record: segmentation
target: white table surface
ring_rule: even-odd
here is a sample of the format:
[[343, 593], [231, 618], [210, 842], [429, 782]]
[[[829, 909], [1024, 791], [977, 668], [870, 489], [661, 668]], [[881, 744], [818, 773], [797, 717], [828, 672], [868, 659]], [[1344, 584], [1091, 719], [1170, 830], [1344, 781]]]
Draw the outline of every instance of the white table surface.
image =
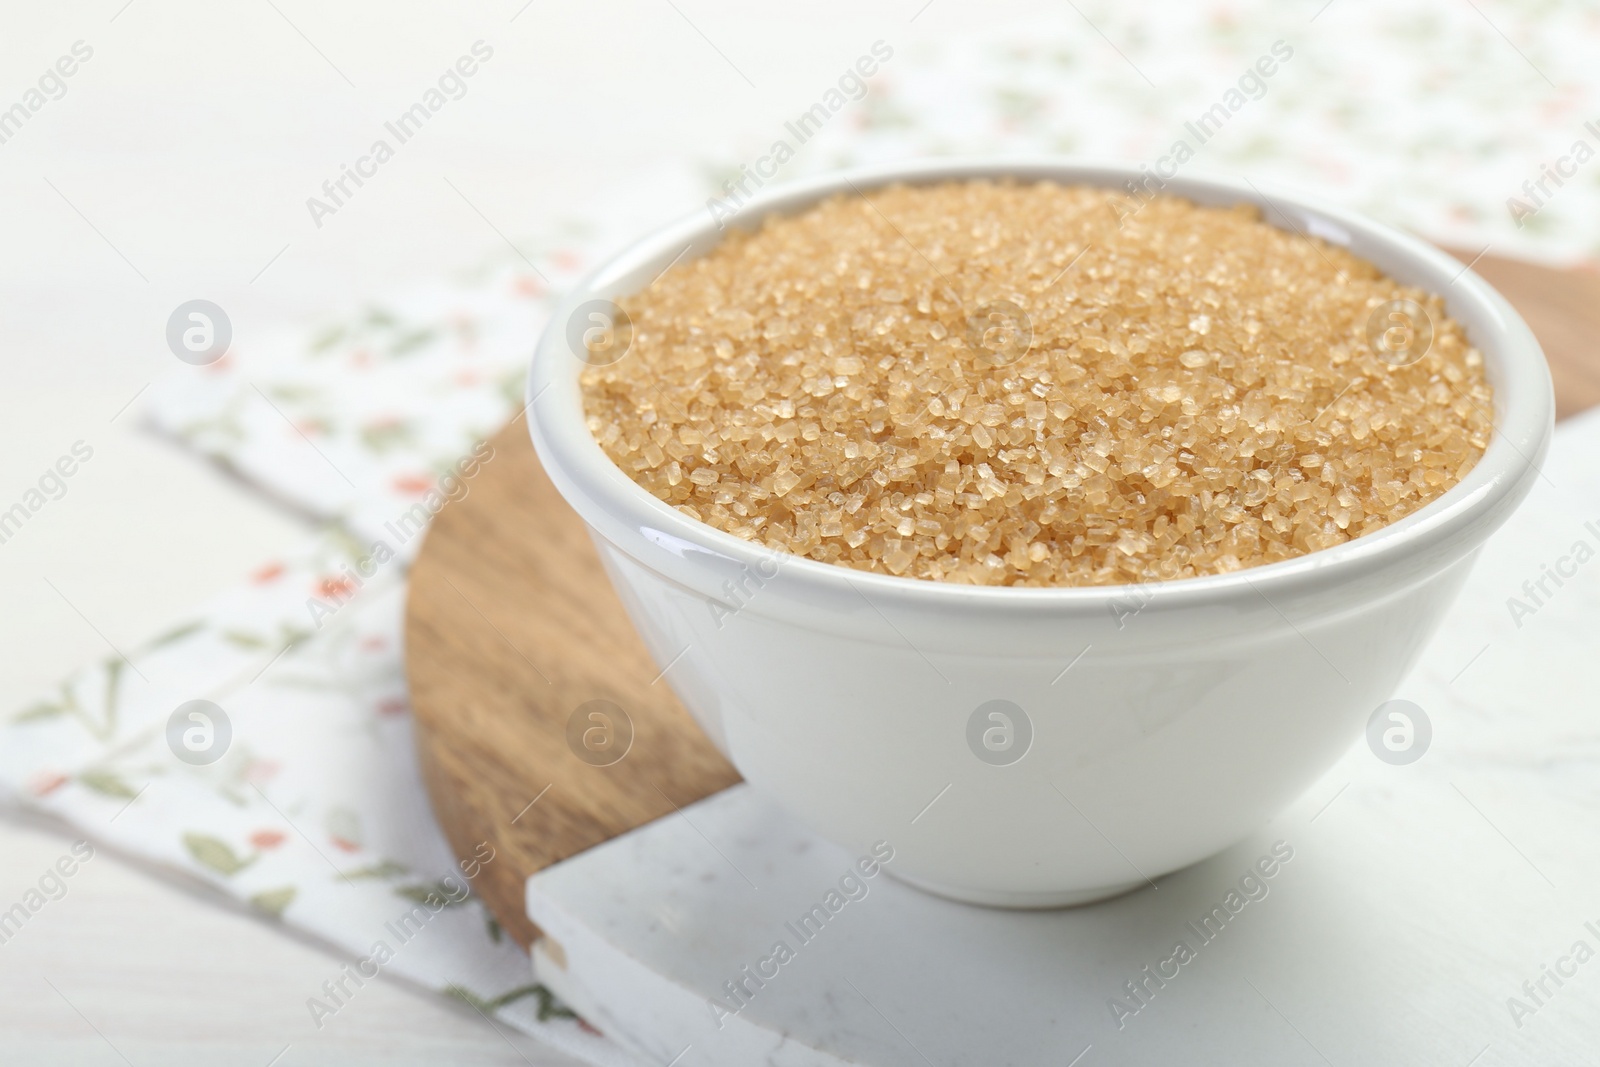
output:
[[[592, 0], [578, 5], [500, 0], [454, 5], [348, 0], [336, 5], [299, 0], [78, 0], [60, 4], [9, 5], [0, 24], [0, 101], [7, 105], [80, 38], [95, 55], [0, 153], [0, 508], [8, 506], [80, 438], [96, 456], [0, 553], [0, 715], [107, 649], [144, 637], [295, 542], [303, 533], [293, 518], [189, 456], [140, 432], [122, 408], [171, 363], [162, 328], [177, 303], [202, 296], [226, 307], [239, 337], [479, 261], [511, 237], [541, 233], [568, 204], [664, 159], [722, 151], [748, 154], [880, 36], [911, 46], [919, 36], [962, 33], [1039, 8], [1041, 18], [1077, 20], [1069, 7], [951, 0], [773, 5], [714, 0]], [[384, 1063], [558, 1064], [564, 1061], [434, 997], [390, 983], [373, 983], [323, 1030], [308, 1038], [304, 1002], [337, 968], [335, 957], [176, 882], [103, 853], [19, 935], [0, 947], [0, 1061], [9, 1064], [243, 1064]], [[312, 227], [304, 202], [479, 37], [497, 49], [468, 91], [320, 230]], [[0, 819], [0, 902], [14, 902], [70, 840], [53, 826]]]

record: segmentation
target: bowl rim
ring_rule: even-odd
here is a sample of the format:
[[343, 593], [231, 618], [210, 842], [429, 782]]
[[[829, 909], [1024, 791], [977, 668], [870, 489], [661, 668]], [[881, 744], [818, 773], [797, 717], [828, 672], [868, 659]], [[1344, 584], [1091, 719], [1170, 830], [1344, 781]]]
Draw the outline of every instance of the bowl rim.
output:
[[[918, 610], [950, 607], [1100, 610], [1135, 596], [1172, 607], [1296, 592], [1331, 581], [1360, 579], [1418, 552], [1470, 540], [1462, 555], [1494, 530], [1532, 486], [1553, 431], [1554, 398], [1548, 367], [1532, 331], [1504, 297], [1462, 262], [1419, 238], [1355, 212], [1278, 185], [1187, 169], [1164, 182], [1159, 192], [1210, 204], [1253, 203], [1269, 222], [1348, 246], [1367, 245], [1362, 255], [1389, 275], [1397, 262], [1410, 274], [1449, 277], [1444, 292], [1419, 282], [1405, 282], [1444, 296], [1452, 318], [1470, 317], [1469, 339], [1482, 354], [1494, 388], [1494, 424], [1489, 448], [1464, 478], [1432, 502], [1384, 528], [1332, 547], [1237, 571], [1140, 583], [1046, 587], [974, 585], [877, 573], [811, 559], [743, 539], [685, 515], [639, 486], [606, 455], [587, 427], [578, 380], [584, 362], [570, 352], [565, 324], [581, 304], [640, 291], [624, 280], [646, 274], [657, 277], [691, 250], [700, 255], [721, 240], [722, 228], [707, 207], [668, 224], [614, 252], [569, 290], [552, 314], [533, 354], [523, 406], [536, 452], [558, 490], [592, 529], [628, 530], [678, 557], [715, 557], [745, 568], [779, 557], [785, 581], [803, 582]], [[916, 160], [832, 172], [762, 188], [739, 205], [731, 225], [746, 230], [770, 215], [792, 214], [834, 194], [867, 191], [889, 185], [980, 179], [1087, 184], [1127, 191], [1127, 182], [1149, 181], [1149, 170], [1139, 164], [1072, 157], [1029, 156]]]

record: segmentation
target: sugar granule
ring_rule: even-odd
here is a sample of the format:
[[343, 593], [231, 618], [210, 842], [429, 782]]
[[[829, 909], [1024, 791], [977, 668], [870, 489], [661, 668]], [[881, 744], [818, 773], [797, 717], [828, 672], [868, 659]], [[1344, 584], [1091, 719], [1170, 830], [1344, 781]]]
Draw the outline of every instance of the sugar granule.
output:
[[[1334, 546], [1393, 522], [1440, 496], [1478, 461], [1492, 432], [1492, 397], [1480, 357], [1436, 296], [1396, 283], [1366, 262], [1325, 241], [1268, 225], [1252, 207], [1212, 208], [1165, 196], [1120, 219], [1116, 194], [1088, 187], [973, 181], [838, 195], [796, 216], [768, 219], [756, 233], [732, 233], [706, 256], [674, 266], [646, 290], [620, 301], [633, 326], [624, 358], [582, 373], [587, 425], [608, 456], [639, 485], [692, 518], [748, 540], [824, 562], [901, 576], [975, 584], [1046, 586], [1141, 582], [1227, 572]], [[1374, 312], [1399, 299], [1425, 308], [1433, 339], [1420, 359], [1398, 366], [1368, 339]]]

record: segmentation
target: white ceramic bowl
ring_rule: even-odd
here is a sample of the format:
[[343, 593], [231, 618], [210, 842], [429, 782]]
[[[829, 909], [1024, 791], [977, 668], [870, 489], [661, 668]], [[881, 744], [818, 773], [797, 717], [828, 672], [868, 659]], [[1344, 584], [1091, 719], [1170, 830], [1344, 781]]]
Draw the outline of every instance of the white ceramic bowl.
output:
[[[566, 323], [583, 302], [637, 292], [677, 259], [704, 253], [720, 236], [707, 211], [641, 239], [593, 273], [557, 313], [534, 355], [529, 385], [532, 441], [555, 486], [588, 524], [614, 584], [667, 681], [738, 771], [822, 835], [862, 853], [879, 840], [895, 848], [890, 871], [920, 887], [972, 903], [1044, 907], [1104, 898], [1211, 855], [1257, 828], [1325, 771], [1358, 738], [1375, 707], [1389, 698], [1456, 595], [1480, 546], [1526, 495], [1552, 431], [1552, 386], [1538, 342], [1502, 296], [1452, 258], [1413, 237], [1345, 211], [1235, 181], [1179, 177], [1165, 191], [1206, 204], [1257, 203], [1269, 220], [1341, 245], [1403, 282], [1438, 293], [1484, 355], [1495, 394], [1496, 436], [1467, 478], [1425, 508], [1378, 532], [1324, 551], [1232, 574], [1134, 586], [1038, 588], [975, 587], [878, 575], [773, 552], [690, 519], [636, 485], [608, 459], [587, 430]], [[770, 213], [792, 213], [834, 193], [889, 184], [997, 176], [1121, 187], [1136, 168], [1054, 161], [928, 163], [829, 176], [761, 194], [740, 213], [743, 227]]]

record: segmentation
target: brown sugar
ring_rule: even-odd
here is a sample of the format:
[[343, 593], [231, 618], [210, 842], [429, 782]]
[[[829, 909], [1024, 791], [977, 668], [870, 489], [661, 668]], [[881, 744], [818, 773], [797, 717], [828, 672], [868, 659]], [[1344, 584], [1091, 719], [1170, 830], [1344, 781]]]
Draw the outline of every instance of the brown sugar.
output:
[[[693, 518], [739, 537], [824, 562], [914, 578], [993, 585], [1098, 585], [1230, 572], [1330, 547], [1383, 527], [1442, 495], [1478, 461], [1492, 433], [1492, 396], [1481, 358], [1437, 297], [1392, 281], [1370, 264], [1323, 240], [1268, 225], [1252, 207], [1212, 208], [1161, 196], [1128, 215], [1125, 197], [1088, 187], [979, 181], [841, 194], [793, 217], [768, 219], [757, 233], [732, 233], [705, 257], [680, 264], [621, 305], [633, 323], [622, 358], [582, 372], [587, 424], [604, 451], [641, 487]], [[1395, 301], [1411, 301], [1409, 319], [1390, 317]]]

